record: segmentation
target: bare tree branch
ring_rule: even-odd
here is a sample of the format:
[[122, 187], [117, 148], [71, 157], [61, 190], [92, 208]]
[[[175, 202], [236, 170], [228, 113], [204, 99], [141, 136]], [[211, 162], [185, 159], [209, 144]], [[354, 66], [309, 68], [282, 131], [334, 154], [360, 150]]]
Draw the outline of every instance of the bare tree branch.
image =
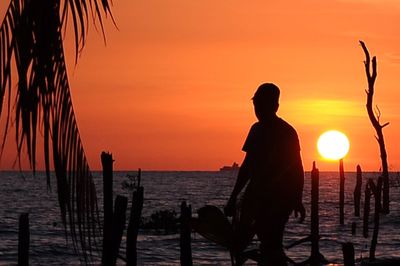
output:
[[[383, 133], [382, 129], [390, 123], [386, 123], [382, 126], [379, 121], [381, 113], [378, 107], [376, 107], [377, 111], [377, 114], [374, 114], [373, 107], [373, 102], [374, 88], [375, 82], [377, 75], [377, 61], [375, 55], [371, 61], [369, 52], [364, 42], [360, 41], [363, 50], [365, 55], [365, 59], [364, 63], [367, 80], [368, 84], [367, 97], [367, 102], [366, 106], [369, 118], [377, 134], [376, 138], [378, 142], [380, 150], [380, 154], [382, 166], [383, 192], [383, 202], [382, 213], [389, 213], [389, 178], [387, 158]], [[372, 68], [372, 75], [371, 72], [371, 66]]]

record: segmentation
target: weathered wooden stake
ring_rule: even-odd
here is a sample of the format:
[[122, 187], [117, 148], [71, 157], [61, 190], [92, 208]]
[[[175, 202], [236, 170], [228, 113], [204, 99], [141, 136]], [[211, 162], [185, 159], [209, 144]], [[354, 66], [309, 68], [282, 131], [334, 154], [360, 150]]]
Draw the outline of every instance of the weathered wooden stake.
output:
[[364, 238], [368, 238], [369, 232], [369, 222], [370, 204], [371, 190], [369, 184], [370, 183], [367, 183], [365, 189], [364, 205], [363, 222], [363, 234]]
[[340, 181], [340, 187], [339, 212], [340, 210], [339, 219], [340, 225], [344, 225], [344, 184], [345, 180], [343, 163], [343, 159], [340, 159], [339, 162]]
[[352, 243], [350, 242], [345, 242], [347, 243], [342, 243], [342, 249], [344, 261], [344, 266], [354, 266], [355, 264], [355, 260], [354, 255], [355, 257], [354, 247]]
[[324, 256], [320, 253], [319, 248], [319, 237], [320, 239], [319, 230], [319, 171], [316, 167], [315, 160], [313, 163], [311, 174], [311, 234], [305, 238], [301, 239], [286, 247], [288, 249], [297, 245], [304, 242], [311, 240], [311, 253], [310, 257], [306, 260], [295, 265], [308, 265], [315, 266], [328, 263]]
[[123, 233], [125, 227], [126, 221], [127, 197], [123, 196], [117, 195], [115, 202], [115, 203], [112, 226], [112, 241], [111, 245], [112, 251], [112, 265], [116, 265], [117, 256], [118, 256]]
[[190, 222], [192, 213], [191, 206], [192, 205], [187, 205], [185, 201], [184, 200], [181, 204], [180, 228], [180, 252], [181, 250], [180, 257], [181, 265], [184, 266], [192, 266], [193, 264], [192, 260], [191, 241], [191, 227]]
[[357, 226], [356, 222], [352, 222], [351, 232], [353, 236], [356, 235], [356, 230]]
[[140, 223], [143, 206], [144, 190], [142, 186], [140, 186], [141, 173], [141, 169], [139, 169], [138, 174], [138, 182], [136, 190], [133, 192], [131, 209], [130, 213], [130, 217], [127, 232], [127, 245], [126, 249], [127, 265], [130, 266], [137, 266], [137, 238], [139, 230]]
[[313, 167], [311, 173], [311, 256], [307, 261], [312, 265], [319, 265], [322, 263], [326, 262], [326, 260], [319, 250], [319, 237], [320, 239], [319, 230], [319, 171], [316, 167], [315, 161], [313, 163]]
[[29, 215], [28, 213], [24, 213], [20, 215], [19, 220], [18, 242], [18, 266], [24, 266], [29, 265], [29, 244], [30, 240], [29, 219]]
[[319, 256], [320, 251], [319, 250], [319, 171], [316, 167], [315, 162], [313, 162], [313, 168], [311, 172], [311, 228], [311, 257], [313, 258]]
[[383, 180], [381, 176], [380, 178], [379, 176], [376, 187], [372, 179], [369, 180], [371, 189], [372, 193], [373, 192], [375, 199], [374, 221], [374, 225], [373, 234], [371, 242], [370, 253], [369, 258], [371, 261], [375, 259], [375, 253], [377, 244], [379, 229], [380, 222], [381, 202], [381, 196], [382, 186]]
[[360, 208], [361, 196], [362, 178], [362, 173], [360, 165], [357, 165], [357, 169], [356, 184], [353, 195], [354, 195], [354, 213], [356, 217], [360, 217]]
[[113, 163], [112, 154], [102, 152], [101, 157], [102, 166], [103, 170], [103, 206], [104, 210], [103, 233], [102, 256], [102, 265], [112, 265], [113, 258], [112, 245], [111, 247], [112, 239], [112, 233], [113, 211]]

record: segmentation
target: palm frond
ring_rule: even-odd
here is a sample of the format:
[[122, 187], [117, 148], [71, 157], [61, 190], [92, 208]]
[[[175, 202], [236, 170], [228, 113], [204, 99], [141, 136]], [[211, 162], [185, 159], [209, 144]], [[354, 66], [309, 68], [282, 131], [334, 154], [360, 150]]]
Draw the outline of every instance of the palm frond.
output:
[[1, 155], [3, 151], [8, 131], [11, 104], [11, 61], [13, 53], [14, 41], [14, 37], [13, 33], [15, 29], [15, 25], [14, 21], [17, 17], [16, 10], [20, 8], [18, 6], [19, 2], [17, 1], [12, 1], [8, 8], [5, 16], [3, 22], [0, 27], [0, 89], [0, 117], [2, 113], [5, 93], [8, 92], [7, 107], [7, 115], [2, 144], [1, 147]]
[[51, 156], [57, 182], [57, 190], [62, 219], [67, 233], [71, 236], [73, 244], [77, 251], [82, 251], [86, 260], [92, 248], [99, 229], [96, 190], [83, 147], [74, 113], [64, 56], [62, 31], [70, 11], [74, 27], [76, 51], [76, 58], [84, 45], [87, 33], [89, 10], [98, 21], [103, 29], [102, 16], [110, 14], [110, 8], [107, 0], [102, 0], [100, 4], [104, 12], [100, 12], [98, 0], [66, 0], [62, 2], [58, 0], [36, 2], [32, 0], [11, 0], [4, 19], [0, 27], [0, 116], [3, 105], [5, 95], [8, 90], [7, 111], [7, 123], [4, 136], [3, 147], [7, 135], [8, 125], [10, 118], [10, 103], [11, 91], [13, 87], [11, 78], [12, 72], [11, 63], [14, 58], [18, 79], [15, 108], [16, 142], [19, 157], [25, 146], [31, 167], [35, 173], [36, 167], [36, 149], [38, 126], [42, 126], [44, 143], [43, 148], [47, 182], [50, 188], [50, 180]]
[[105, 41], [105, 35], [103, 21], [103, 16], [110, 16], [115, 26], [116, 24], [113, 17], [111, 12], [109, 0], [101, 0], [101, 2], [98, 0], [64, 0], [61, 15], [61, 26], [66, 27], [68, 19], [68, 12], [72, 13], [71, 14], [74, 31], [75, 43], [75, 62], [77, 62], [78, 56], [84, 47], [89, 26], [89, 12], [93, 20], [93, 25], [96, 25], [96, 22], [98, 22]]

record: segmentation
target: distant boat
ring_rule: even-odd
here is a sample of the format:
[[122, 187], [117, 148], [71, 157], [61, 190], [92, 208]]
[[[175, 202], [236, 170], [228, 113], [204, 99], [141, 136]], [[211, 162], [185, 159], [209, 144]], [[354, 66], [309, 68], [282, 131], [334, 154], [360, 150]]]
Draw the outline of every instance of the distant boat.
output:
[[240, 167], [239, 166], [235, 161], [232, 165], [233, 166], [223, 166], [221, 169], [220, 167], [220, 171], [238, 171]]

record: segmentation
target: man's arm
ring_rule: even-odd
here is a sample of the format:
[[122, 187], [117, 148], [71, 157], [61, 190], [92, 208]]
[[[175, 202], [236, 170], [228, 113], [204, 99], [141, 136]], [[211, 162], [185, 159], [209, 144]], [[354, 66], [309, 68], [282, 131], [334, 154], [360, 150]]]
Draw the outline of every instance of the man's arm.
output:
[[284, 145], [285, 155], [283, 160], [287, 166], [286, 171], [281, 175], [287, 177], [286, 181], [288, 190], [288, 199], [290, 202], [291, 207], [297, 218], [297, 214], [300, 214], [300, 222], [303, 222], [305, 217], [305, 209], [302, 202], [302, 198], [304, 185], [304, 170], [303, 168], [300, 150], [300, 145], [298, 137], [296, 131], [293, 129], [289, 134], [287, 141], [283, 142], [287, 145]]
[[235, 210], [235, 206], [237, 197], [240, 192], [244, 187], [248, 181], [250, 177], [249, 172], [249, 161], [250, 161], [248, 153], [246, 153], [246, 155], [239, 170], [239, 172], [233, 190], [225, 208], [224, 211], [226, 216], [233, 216]]
[[293, 210], [295, 211], [296, 217], [299, 212], [300, 214], [300, 218], [299, 223], [303, 222], [305, 218], [305, 209], [302, 202], [302, 197], [304, 185], [304, 171], [300, 151], [300, 145], [298, 137], [296, 132], [295, 132], [293, 149], [291, 155], [291, 171], [293, 191], [292, 199], [293, 201]]
[[295, 213], [300, 213], [300, 223], [304, 221], [305, 217], [305, 209], [302, 202], [302, 198], [304, 183], [304, 171], [301, 158], [300, 153], [297, 153], [296, 156], [294, 173], [296, 177], [295, 182], [296, 182], [295, 186], [296, 188], [294, 198], [294, 209]]

